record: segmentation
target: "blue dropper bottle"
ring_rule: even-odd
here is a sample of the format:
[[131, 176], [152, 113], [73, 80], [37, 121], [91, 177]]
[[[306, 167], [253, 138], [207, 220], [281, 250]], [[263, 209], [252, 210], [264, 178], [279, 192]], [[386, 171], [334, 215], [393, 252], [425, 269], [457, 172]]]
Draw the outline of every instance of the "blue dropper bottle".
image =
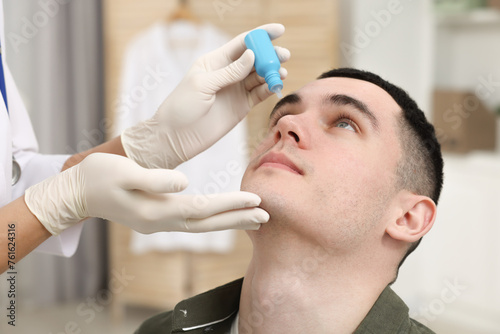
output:
[[255, 55], [255, 68], [258, 75], [264, 77], [270, 91], [276, 94], [280, 99], [282, 96], [283, 83], [280, 77], [279, 71], [280, 67], [280, 62], [266, 30], [261, 29], [257, 29], [250, 32], [246, 35], [244, 40], [247, 48], [252, 50]]

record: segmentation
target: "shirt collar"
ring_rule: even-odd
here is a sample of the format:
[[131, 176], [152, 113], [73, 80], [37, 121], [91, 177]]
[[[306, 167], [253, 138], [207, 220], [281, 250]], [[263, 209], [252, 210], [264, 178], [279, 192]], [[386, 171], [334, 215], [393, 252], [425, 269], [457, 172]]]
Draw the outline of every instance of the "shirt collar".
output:
[[408, 307], [388, 285], [381, 294], [366, 316], [353, 334], [372, 333], [376, 334], [381, 333], [401, 333], [406, 331], [402, 330], [410, 327], [410, 319], [408, 315]]
[[172, 332], [178, 331], [183, 332], [211, 326], [229, 320], [228, 324], [231, 325], [233, 318], [238, 311], [242, 284], [243, 280], [242, 278], [225, 285], [188, 299], [182, 301], [175, 306], [172, 317]]
[[[222, 286], [204, 293], [182, 301], [176, 305], [173, 312], [172, 319], [172, 332], [185, 332], [207, 327], [227, 321], [228, 331], [238, 313], [243, 278], [242, 278]], [[408, 315], [408, 307], [388, 285], [384, 290], [354, 333], [357, 334], [399, 333], [410, 327], [410, 319]]]

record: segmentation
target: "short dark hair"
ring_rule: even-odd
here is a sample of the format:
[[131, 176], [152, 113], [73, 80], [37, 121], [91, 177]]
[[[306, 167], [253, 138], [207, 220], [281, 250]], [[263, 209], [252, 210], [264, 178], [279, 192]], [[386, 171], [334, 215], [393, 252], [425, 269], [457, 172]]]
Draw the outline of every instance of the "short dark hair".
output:
[[[396, 174], [399, 189], [405, 189], [420, 195], [428, 196], [437, 204], [441, 193], [443, 182], [443, 162], [440, 145], [437, 139], [433, 125], [428, 122], [423, 111], [419, 109], [417, 103], [409, 96], [407, 92], [373, 73], [352, 68], [337, 68], [321, 74], [318, 79], [338, 77], [352, 78], [369, 82], [378, 86], [388, 93], [402, 109], [402, 115], [399, 120], [399, 135], [402, 151], [402, 157], [398, 163]], [[422, 239], [411, 244], [406, 253], [399, 264], [398, 269], [410, 253], [416, 249]]]

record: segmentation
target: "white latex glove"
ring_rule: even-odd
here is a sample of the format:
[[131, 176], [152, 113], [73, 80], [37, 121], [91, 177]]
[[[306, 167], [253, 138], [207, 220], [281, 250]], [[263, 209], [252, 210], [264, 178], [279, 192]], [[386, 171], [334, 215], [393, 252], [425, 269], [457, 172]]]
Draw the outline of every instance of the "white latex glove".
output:
[[[253, 106], [272, 95], [263, 78], [258, 76], [253, 68], [254, 60], [254, 53], [247, 49], [244, 42], [245, 32], [236, 37], [228, 43], [197, 60], [181, 82], [166, 99], [152, 118], [124, 131], [121, 136], [122, 143], [127, 156], [142, 166], [149, 168], [174, 168], [181, 163], [188, 160], [208, 148], [227, 133], [242, 120]], [[267, 31], [272, 39], [279, 37], [284, 33], [284, 26], [280, 24], [268, 24], [258, 27]], [[287, 61], [291, 55], [286, 48], [274, 47], [281, 62]], [[286, 70], [281, 68], [280, 73], [282, 78], [286, 78]]]
[[261, 200], [257, 195], [245, 192], [239, 192], [211, 195], [190, 195], [168, 194], [183, 190], [188, 184], [187, 178], [181, 172], [164, 169], [145, 169], [126, 157], [101, 153], [95, 153], [90, 155], [79, 164], [28, 189], [25, 194], [25, 202], [30, 210], [52, 235], [57, 235], [67, 228], [88, 217], [99, 217], [120, 223], [142, 233], [151, 233], [161, 231], [203, 232], [227, 229], [257, 229], [270, 218], [264, 210], [257, 208]]

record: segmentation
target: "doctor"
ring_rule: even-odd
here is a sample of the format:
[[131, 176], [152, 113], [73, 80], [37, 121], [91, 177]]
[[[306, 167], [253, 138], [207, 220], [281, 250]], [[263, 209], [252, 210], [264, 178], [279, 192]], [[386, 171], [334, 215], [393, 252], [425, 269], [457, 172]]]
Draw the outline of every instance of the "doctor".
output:
[[[8, 247], [14, 248], [16, 262], [40, 245], [40, 250], [69, 257], [75, 252], [82, 226], [79, 222], [89, 217], [98, 217], [118, 222], [139, 232], [176, 231], [199, 232], [227, 229], [257, 229], [269, 219], [269, 214], [257, 207], [261, 201], [257, 195], [245, 192], [211, 195], [201, 200], [194, 195], [171, 194], [185, 189], [188, 182], [184, 175], [172, 169], [206, 149], [232, 129], [248, 112], [253, 106], [271, 95], [263, 79], [253, 71], [254, 54], [244, 47], [244, 32], [220, 48], [202, 57], [195, 63], [181, 83], [163, 103], [152, 118], [124, 131], [122, 135], [92, 149], [72, 156], [40, 154], [29, 118], [5, 60], [5, 55], [1, 53], [0, 80], [2, 95], [0, 106], [0, 239], [0, 274], [6, 270], [9, 258]], [[278, 23], [261, 26], [275, 39], [284, 33], [284, 27]], [[0, 5], [0, 43], [4, 46], [3, 9]], [[289, 59], [289, 50], [276, 47], [281, 62]], [[284, 68], [280, 75], [287, 76]]]

